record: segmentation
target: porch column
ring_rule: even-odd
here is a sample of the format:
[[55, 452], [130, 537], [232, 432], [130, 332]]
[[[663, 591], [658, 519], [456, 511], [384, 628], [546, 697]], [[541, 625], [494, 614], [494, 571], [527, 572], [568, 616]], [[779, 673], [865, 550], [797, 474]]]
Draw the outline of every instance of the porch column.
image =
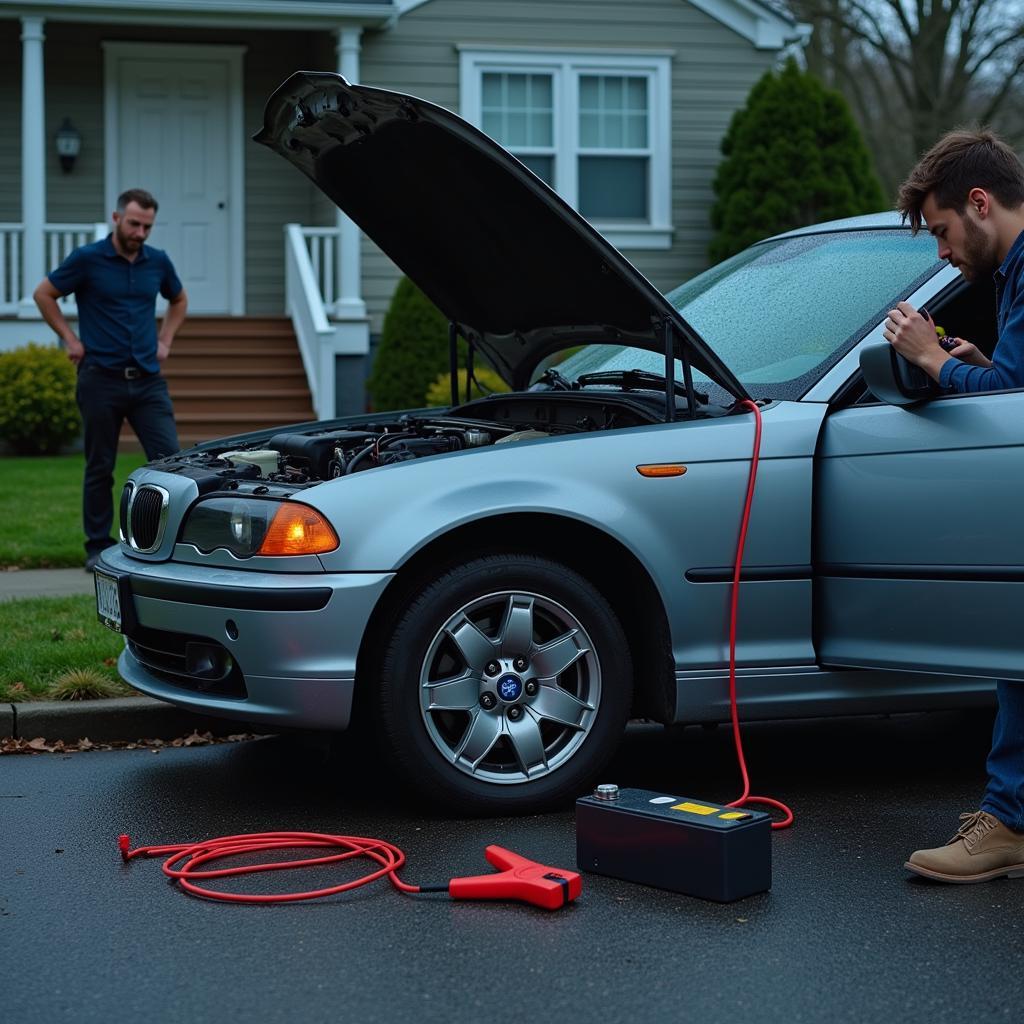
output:
[[[361, 295], [361, 249], [359, 228], [339, 209], [337, 220], [339, 239], [336, 263], [337, 271], [337, 300], [334, 306], [334, 315], [341, 319], [365, 318], [366, 314], [365, 304]], [[337, 45], [338, 71], [352, 84], [358, 83], [360, 75], [360, 56], [362, 27], [356, 26], [337, 29]]]
[[22, 17], [23, 70], [21, 142], [21, 176], [23, 239], [22, 256], [22, 296], [17, 315], [27, 318], [38, 318], [39, 314], [31, 295], [46, 272], [44, 239], [45, 217], [46, 172], [43, 52], [43, 18], [35, 16]]

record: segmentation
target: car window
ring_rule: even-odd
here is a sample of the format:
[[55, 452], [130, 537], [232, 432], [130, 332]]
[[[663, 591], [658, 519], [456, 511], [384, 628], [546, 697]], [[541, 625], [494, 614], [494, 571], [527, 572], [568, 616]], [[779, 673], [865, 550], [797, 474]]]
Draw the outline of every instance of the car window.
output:
[[[884, 313], [943, 265], [937, 258], [934, 241], [925, 232], [913, 237], [909, 230], [894, 229], [824, 233], [772, 241], [753, 246], [668, 293], [667, 297], [751, 393], [779, 398], [796, 398], [881, 319]], [[590, 346], [566, 360], [558, 369], [571, 379], [589, 371], [635, 368], [664, 373], [664, 359], [656, 353], [620, 346]], [[698, 388], [716, 390], [702, 374], [693, 374]]]

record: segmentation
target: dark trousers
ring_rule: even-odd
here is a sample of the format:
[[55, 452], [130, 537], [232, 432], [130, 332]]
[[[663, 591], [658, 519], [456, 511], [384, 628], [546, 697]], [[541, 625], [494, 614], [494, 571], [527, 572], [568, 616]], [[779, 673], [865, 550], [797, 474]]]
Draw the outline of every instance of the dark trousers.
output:
[[1000, 680], [997, 685], [998, 709], [994, 727], [992, 746], [987, 761], [988, 783], [981, 807], [992, 814], [1008, 827], [1017, 831], [1024, 831], [1024, 682]]
[[149, 460], [177, 452], [179, 447], [171, 402], [165, 380], [159, 374], [128, 380], [113, 376], [96, 367], [86, 364], [79, 367], [76, 396], [84, 425], [84, 448], [86, 461], [83, 490], [83, 522], [87, 557], [116, 542], [111, 535], [113, 520], [113, 477], [118, 441], [123, 422], [127, 419], [142, 444]]

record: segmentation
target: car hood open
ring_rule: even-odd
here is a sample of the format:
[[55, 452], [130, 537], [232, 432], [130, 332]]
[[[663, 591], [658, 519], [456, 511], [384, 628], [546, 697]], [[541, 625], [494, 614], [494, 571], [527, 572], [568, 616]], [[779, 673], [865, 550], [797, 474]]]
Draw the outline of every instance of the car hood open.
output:
[[554, 351], [585, 343], [618, 343], [663, 352], [665, 318], [673, 322], [691, 363], [737, 397], [747, 397], [742, 385], [653, 285], [551, 189], [497, 143], [447, 109], [408, 95], [350, 84], [338, 74], [298, 72], [281, 85], [267, 102], [263, 129], [253, 137], [295, 165], [344, 211], [462, 332], [513, 388], [524, 388], [539, 362]]

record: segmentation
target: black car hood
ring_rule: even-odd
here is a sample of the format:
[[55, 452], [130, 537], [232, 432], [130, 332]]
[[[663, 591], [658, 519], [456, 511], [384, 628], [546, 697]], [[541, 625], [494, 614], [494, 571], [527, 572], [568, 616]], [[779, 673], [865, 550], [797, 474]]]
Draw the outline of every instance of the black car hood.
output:
[[747, 397], [742, 385], [650, 282], [579, 215], [501, 146], [446, 108], [400, 93], [350, 84], [337, 74], [300, 72], [288, 79], [267, 101], [263, 129], [254, 137], [296, 166], [342, 209], [475, 345], [512, 387], [523, 388], [541, 359], [555, 351], [586, 342], [618, 343], [663, 352], [662, 323], [671, 318], [693, 364], [737, 397]]

